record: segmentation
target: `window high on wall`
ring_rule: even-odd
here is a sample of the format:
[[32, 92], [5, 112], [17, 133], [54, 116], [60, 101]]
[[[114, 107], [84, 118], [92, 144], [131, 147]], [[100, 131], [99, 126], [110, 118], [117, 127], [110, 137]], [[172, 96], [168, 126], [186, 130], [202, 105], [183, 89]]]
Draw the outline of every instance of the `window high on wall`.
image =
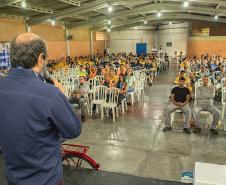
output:
[[192, 30], [192, 36], [209, 36], [210, 34], [210, 28], [202, 28], [200, 29], [196, 29]]
[[106, 40], [105, 33], [106, 32], [96, 32], [96, 39], [97, 41], [101, 41]]

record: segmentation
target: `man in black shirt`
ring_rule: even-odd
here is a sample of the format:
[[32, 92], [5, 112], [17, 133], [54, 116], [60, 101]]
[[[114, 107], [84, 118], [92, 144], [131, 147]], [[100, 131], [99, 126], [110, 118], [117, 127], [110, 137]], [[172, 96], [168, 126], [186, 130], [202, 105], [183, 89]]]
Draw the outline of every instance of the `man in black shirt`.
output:
[[184, 132], [191, 135], [189, 122], [191, 117], [191, 111], [188, 105], [189, 100], [191, 95], [189, 89], [185, 87], [185, 79], [184, 77], [180, 77], [179, 82], [179, 86], [173, 88], [171, 92], [171, 101], [167, 108], [166, 113], [166, 118], [164, 132], [172, 130], [171, 129], [171, 113], [176, 111], [177, 110], [181, 110], [185, 115]]

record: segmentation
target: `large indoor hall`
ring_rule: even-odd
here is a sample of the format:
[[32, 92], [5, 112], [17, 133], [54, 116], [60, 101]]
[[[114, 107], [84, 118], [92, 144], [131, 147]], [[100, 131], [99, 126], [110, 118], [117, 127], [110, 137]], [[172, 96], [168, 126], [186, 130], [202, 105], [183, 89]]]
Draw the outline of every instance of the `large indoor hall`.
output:
[[0, 0], [0, 185], [181, 185], [185, 184], [204, 185], [226, 185], [226, 69], [226, 1], [220, 0], [73, 0]]

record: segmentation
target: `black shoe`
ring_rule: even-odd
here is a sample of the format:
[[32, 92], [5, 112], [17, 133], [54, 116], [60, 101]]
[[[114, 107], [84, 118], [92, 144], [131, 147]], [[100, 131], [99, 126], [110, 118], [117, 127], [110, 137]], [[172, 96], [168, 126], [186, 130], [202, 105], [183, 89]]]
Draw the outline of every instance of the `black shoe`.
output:
[[165, 127], [163, 130], [163, 132], [171, 131], [171, 127]]
[[218, 135], [218, 131], [215, 129], [210, 129], [210, 132], [215, 135]]
[[97, 117], [95, 113], [92, 114], [92, 119], [97, 119]]
[[149, 86], [152, 86], [152, 84], [153, 83], [149, 82]]
[[109, 113], [109, 115], [112, 119], [113, 118], [113, 114], [111, 110]]
[[185, 128], [183, 129], [186, 134], [191, 134], [191, 132], [189, 128]]
[[196, 127], [193, 132], [194, 133], [200, 133], [201, 132], [201, 128], [200, 127]]
[[85, 115], [81, 116], [81, 121], [84, 122], [85, 122], [85, 116], [83, 116]]

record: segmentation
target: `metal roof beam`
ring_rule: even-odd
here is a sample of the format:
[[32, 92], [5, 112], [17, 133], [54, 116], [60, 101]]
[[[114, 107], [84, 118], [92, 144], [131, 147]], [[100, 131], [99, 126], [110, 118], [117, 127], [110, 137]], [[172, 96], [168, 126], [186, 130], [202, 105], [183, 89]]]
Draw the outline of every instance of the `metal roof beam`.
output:
[[14, 3], [12, 3], [7, 6], [18, 8], [29, 10], [38, 12], [43, 13], [52, 14], [53, 12], [53, 10], [46, 9], [38, 7], [36, 7], [28, 5], [24, 8], [20, 5], [22, 4], [18, 2]]
[[3, 7], [15, 2], [18, 2], [18, 0], [1, 0], [0, 5], [0, 7]]
[[109, 14], [107, 12], [100, 10], [94, 10], [94, 12], [95, 12], [106, 15]]
[[88, 17], [77, 15], [73, 15], [69, 17], [72, 18], [83, 20], [88, 20]]
[[216, 9], [220, 8], [220, 4], [217, 4]]
[[58, 0], [56, 1], [60, 2], [71, 5], [78, 6], [78, 8], [81, 4], [81, 2], [80, 1], [68, 0]]
[[81, 14], [89, 12], [94, 10], [99, 9], [106, 7], [108, 3], [112, 3], [118, 1], [118, 0], [97, 0], [93, 1], [82, 4], [81, 5], [80, 7], [71, 7], [66, 9], [62, 11], [63, 10], [56, 11], [50, 16], [43, 16], [29, 20], [28, 23], [30, 25], [38, 24], [46, 21], [50, 19], [58, 19], [68, 17], [72, 14], [76, 13], [77, 14]]
[[[226, 1], [224, 0], [189, 0], [189, 1], [192, 5], [192, 2], [196, 3], [200, 3], [215, 4], [221, 4], [222, 6], [226, 6]], [[184, 0], [161, 0], [161, 2], [167, 1], [167, 2], [171, 1], [172, 2], [182, 2], [183, 4]]]
[[[120, 18], [125, 17], [142, 14], [151, 13], [155, 13], [160, 10], [163, 12], [185, 12], [205, 14], [215, 15], [216, 13], [219, 15], [226, 15], [226, 13], [225, 11], [220, 9], [216, 10], [215, 8], [208, 8], [204, 7], [188, 6], [190, 7], [186, 9], [184, 8], [180, 5], [168, 3], [153, 3], [151, 4], [147, 4], [136, 7], [134, 9], [130, 10], [124, 10], [117, 12], [111, 15], [111, 20]], [[99, 21], [103, 21], [105, 19], [109, 19], [108, 16], [99, 16], [95, 18], [91, 18], [87, 21], [75, 22], [70, 23], [69, 27], [84, 26], [95, 24], [99, 22]]]
[[[225, 23], [226, 25], [226, 19], [218, 18], [220, 19], [216, 20], [212, 17], [202, 16], [189, 14], [181, 13], [167, 13], [163, 15], [160, 17], [155, 16], [157, 15], [151, 15], [146, 17], [146, 20], [149, 21], [169, 21], [184, 20], [188, 21], [189, 20], [195, 20], [208, 21], [212, 22]], [[123, 22], [119, 24], [112, 25], [111, 28], [113, 30], [117, 30], [122, 28], [123, 27], [127, 26], [131, 24], [136, 25], [144, 25], [143, 20], [144, 22], [144, 18], [138, 18], [136, 19], [135, 19]], [[100, 30], [104, 30], [105, 29], [104, 27]]]
[[25, 20], [26, 18], [22, 16], [18, 16], [9, 14], [3, 14], [5, 13], [1, 14], [0, 13], [0, 17], [11, 18], [18, 19]]

